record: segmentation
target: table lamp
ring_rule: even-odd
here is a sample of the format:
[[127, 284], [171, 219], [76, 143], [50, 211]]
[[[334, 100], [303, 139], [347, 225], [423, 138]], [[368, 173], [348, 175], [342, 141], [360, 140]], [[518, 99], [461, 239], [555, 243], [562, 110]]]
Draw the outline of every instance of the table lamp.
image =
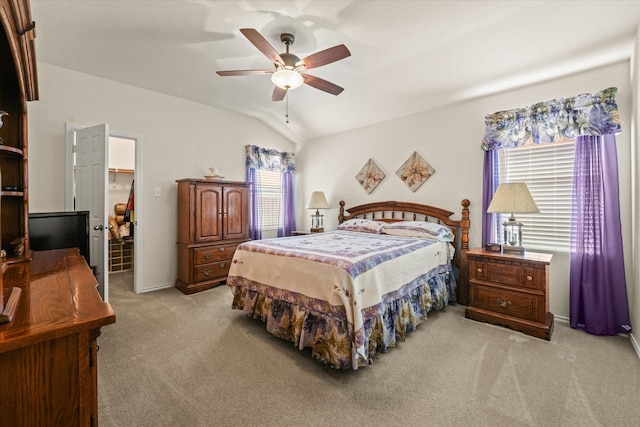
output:
[[312, 223], [311, 232], [324, 232], [323, 223], [323, 215], [319, 214], [319, 209], [328, 209], [329, 205], [325, 196], [322, 191], [314, 191], [311, 196], [311, 198], [306, 208], [309, 209], [316, 209], [315, 214], [311, 215]]
[[516, 213], [539, 213], [539, 209], [529, 191], [527, 185], [523, 182], [517, 182], [513, 183], [503, 183], [499, 185], [487, 210], [488, 213], [510, 213], [509, 220], [503, 223], [504, 231], [504, 240], [503, 251], [507, 252], [524, 253], [524, 248], [522, 245], [522, 223], [517, 221], [514, 215]]

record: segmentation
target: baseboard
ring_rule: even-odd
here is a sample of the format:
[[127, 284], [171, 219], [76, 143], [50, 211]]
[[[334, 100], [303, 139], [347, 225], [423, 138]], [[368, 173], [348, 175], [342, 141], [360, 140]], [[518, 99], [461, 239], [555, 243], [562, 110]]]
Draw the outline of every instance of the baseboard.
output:
[[[624, 334], [620, 335], [627, 336], [628, 336], [638, 358], [640, 359], [640, 344], [633, 333], [628, 335]], [[569, 318], [561, 316], [557, 316], [555, 317], [556, 321], [560, 321], [565, 323], [569, 323]]]
[[637, 340], [634, 334], [633, 333], [629, 336], [633, 347], [636, 352], [636, 354], [640, 360], [640, 345]]
[[175, 283], [167, 283], [169, 284], [165, 284], [157, 285], [155, 286], [142, 289], [140, 293], [145, 293], [159, 290], [164, 289], [170, 288], [175, 286]]

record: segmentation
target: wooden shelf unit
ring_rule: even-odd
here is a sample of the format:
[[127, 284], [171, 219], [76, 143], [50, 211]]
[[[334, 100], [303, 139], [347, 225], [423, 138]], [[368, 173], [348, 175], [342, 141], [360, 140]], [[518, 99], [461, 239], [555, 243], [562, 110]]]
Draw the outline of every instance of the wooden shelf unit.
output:
[[114, 272], [129, 271], [133, 269], [134, 265], [134, 244], [133, 239], [112, 239], [109, 240], [109, 272]]
[[[26, 269], [29, 261], [28, 220], [28, 184], [27, 101], [38, 100], [38, 94], [35, 49], [35, 25], [32, 19], [28, 0], [0, 0], [0, 109], [8, 114], [2, 117], [3, 124], [0, 128], [0, 138], [3, 142], [0, 146], [0, 245], [9, 256], [13, 255], [12, 240], [25, 236], [25, 252], [17, 259], [13, 259], [12, 263], [23, 262], [22, 270]], [[1, 188], [11, 187], [16, 189], [6, 190]]]

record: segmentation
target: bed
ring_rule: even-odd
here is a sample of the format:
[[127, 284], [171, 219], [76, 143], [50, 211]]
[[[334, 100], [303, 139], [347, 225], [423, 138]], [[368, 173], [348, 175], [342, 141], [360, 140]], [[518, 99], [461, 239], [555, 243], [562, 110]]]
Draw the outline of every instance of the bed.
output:
[[361, 205], [346, 209], [344, 201], [340, 202], [338, 230], [299, 236], [259, 240], [242, 243], [234, 254], [227, 282], [233, 294], [232, 308], [242, 310], [265, 323], [266, 330], [276, 336], [294, 343], [299, 349], [310, 348], [312, 356], [330, 367], [338, 369], [354, 369], [371, 364], [375, 356], [396, 345], [426, 319], [428, 311], [444, 309], [451, 302], [466, 302], [464, 256], [468, 249], [469, 201], [464, 199], [460, 221], [452, 219], [453, 212], [444, 209], [413, 203], [391, 201]]

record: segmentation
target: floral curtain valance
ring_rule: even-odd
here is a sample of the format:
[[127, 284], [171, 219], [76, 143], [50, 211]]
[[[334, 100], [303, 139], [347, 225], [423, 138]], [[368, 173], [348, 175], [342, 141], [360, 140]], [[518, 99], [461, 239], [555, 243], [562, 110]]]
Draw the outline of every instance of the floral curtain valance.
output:
[[486, 151], [504, 148], [511, 148], [531, 144], [537, 144], [562, 141], [580, 136], [613, 134], [621, 131], [620, 120], [617, 105], [615, 99], [617, 88], [608, 88], [594, 94], [581, 94], [571, 98], [562, 98], [539, 103], [523, 108], [498, 112], [485, 117], [486, 128], [481, 148]]
[[246, 167], [253, 169], [264, 169], [273, 171], [288, 172], [295, 173], [295, 167], [294, 154], [287, 152], [280, 152], [274, 149], [267, 149], [252, 145], [246, 145]]

